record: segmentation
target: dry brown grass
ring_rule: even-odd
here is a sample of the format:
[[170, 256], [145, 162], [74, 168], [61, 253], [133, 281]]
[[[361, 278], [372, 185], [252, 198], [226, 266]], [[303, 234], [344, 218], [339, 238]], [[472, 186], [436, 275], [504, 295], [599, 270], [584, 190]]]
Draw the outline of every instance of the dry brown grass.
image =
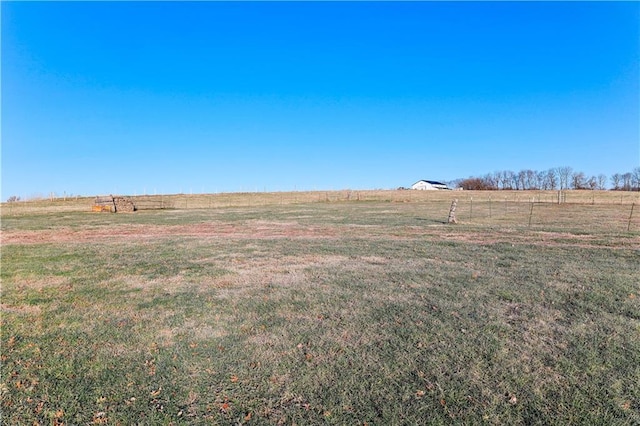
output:
[[[161, 208], [176, 209], [200, 209], [276, 205], [335, 202], [382, 201], [401, 203], [448, 202], [455, 198], [466, 201], [472, 198], [479, 202], [486, 202], [490, 199], [497, 204], [504, 201], [522, 203], [533, 202], [556, 204], [558, 199], [558, 191], [531, 190], [527, 191], [426, 191], [404, 190], [344, 190], [338, 191], [238, 193], [150, 195], [129, 197], [143, 210]], [[85, 212], [90, 211], [94, 201], [94, 197], [63, 198], [23, 201], [11, 203], [2, 203], [2, 215], [37, 213]], [[625, 204], [640, 203], [640, 193], [623, 191], [606, 191], [569, 190], [562, 191], [565, 202], [571, 204]]]
[[[384, 191], [345, 196], [345, 192], [292, 194], [292, 202], [268, 194], [222, 195], [187, 200], [188, 209], [141, 211], [132, 215], [100, 215], [84, 211], [49, 211], [46, 204], [31, 210], [3, 215], [2, 228], [2, 408], [7, 423], [63, 421], [72, 425], [107, 419], [110, 423], [290, 424], [433, 423], [532, 424], [632, 424], [638, 421], [638, 342], [640, 223], [636, 217], [627, 233], [629, 204], [620, 204], [606, 192], [593, 205], [583, 193], [571, 194], [581, 203], [554, 204], [535, 201], [532, 224], [528, 223], [531, 201], [515, 199], [527, 193], [420, 193], [413, 191]], [[444, 224], [453, 194], [460, 199], [460, 224]], [[492, 197], [508, 195], [506, 208]]]

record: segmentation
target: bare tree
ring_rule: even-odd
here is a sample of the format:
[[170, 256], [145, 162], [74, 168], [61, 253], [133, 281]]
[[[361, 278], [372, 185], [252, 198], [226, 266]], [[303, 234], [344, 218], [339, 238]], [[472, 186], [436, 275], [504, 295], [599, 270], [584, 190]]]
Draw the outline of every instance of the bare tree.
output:
[[549, 189], [554, 190], [557, 188], [558, 182], [558, 178], [557, 173], [555, 168], [551, 168], [546, 172], [549, 185]]
[[557, 172], [559, 180], [560, 189], [568, 189], [569, 187], [570, 179], [573, 171], [571, 167], [566, 166], [557, 168]]
[[513, 188], [513, 184], [514, 180], [513, 175], [515, 174], [511, 171], [506, 170], [501, 172], [501, 179], [502, 189], [509, 190]]
[[522, 190], [526, 189], [526, 170], [522, 170], [516, 174], [516, 189], [518, 190]]
[[[550, 190], [580, 189], [603, 190], [607, 188], [607, 176], [603, 174], [588, 176], [579, 171], [574, 171], [570, 166], [552, 168], [539, 172], [529, 169], [524, 169], [518, 172], [508, 170], [496, 171], [492, 173], [488, 173], [482, 177], [472, 176], [466, 179], [457, 179], [456, 183], [465, 182], [463, 186], [469, 189], [535, 190], [535, 189]], [[633, 171], [624, 174], [616, 173], [609, 178], [613, 190], [624, 190], [628, 191], [635, 190], [640, 191], [640, 167], [635, 167]]]
[[487, 181], [483, 178], [470, 177], [470, 178], [465, 179], [460, 182], [460, 187], [466, 190], [487, 190], [496, 189], [489, 186]]
[[536, 172], [532, 170], [528, 169], [526, 171], [525, 169], [526, 181], [526, 189], [537, 189], [536, 180]]
[[546, 173], [545, 171], [541, 171], [536, 173], [536, 186], [540, 189], [546, 190], [550, 188], [549, 187]]
[[483, 179], [487, 188], [494, 189], [498, 189], [498, 181], [494, 178], [494, 174], [489, 173], [485, 175]]
[[622, 180], [622, 190], [628, 191], [632, 190], [632, 180], [633, 176], [632, 173], [628, 172], [629, 173], [626, 173], [621, 176]]
[[586, 189], [586, 180], [585, 176], [583, 172], [574, 172], [571, 176], [571, 184], [572, 188], [577, 190], [582, 189]]
[[632, 189], [638, 191], [640, 191], [640, 167], [635, 167], [637, 168], [634, 168], [632, 172], [631, 171], [632, 176], [631, 181], [632, 179]]
[[616, 173], [611, 176], [611, 181], [613, 188], [613, 190], [618, 190], [620, 189], [620, 185], [622, 178], [622, 176], [618, 173]]
[[502, 185], [501, 172], [496, 171], [496, 172], [493, 173], [492, 178], [496, 188], [499, 189], [505, 189], [500, 185]]

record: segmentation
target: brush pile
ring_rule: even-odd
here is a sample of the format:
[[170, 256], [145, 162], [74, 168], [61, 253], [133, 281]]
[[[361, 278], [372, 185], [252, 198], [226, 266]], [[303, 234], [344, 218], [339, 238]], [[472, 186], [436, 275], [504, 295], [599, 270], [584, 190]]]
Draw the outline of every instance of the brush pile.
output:
[[132, 212], [136, 211], [136, 207], [133, 202], [129, 199], [125, 197], [117, 196], [103, 196], [101, 197], [96, 197], [95, 203], [92, 207], [92, 211], [97, 212]]
[[130, 199], [123, 197], [113, 197], [113, 201], [115, 206], [115, 211], [118, 212], [132, 212], [136, 211], [136, 208], [134, 204]]

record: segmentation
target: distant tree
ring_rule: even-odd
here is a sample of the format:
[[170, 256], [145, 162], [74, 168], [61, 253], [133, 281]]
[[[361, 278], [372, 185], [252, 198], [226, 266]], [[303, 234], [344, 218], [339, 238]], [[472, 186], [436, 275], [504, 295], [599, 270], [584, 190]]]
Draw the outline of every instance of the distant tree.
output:
[[622, 180], [622, 190], [629, 191], [633, 190], [632, 189], [632, 185], [633, 175], [631, 172], [627, 172], [621, 176]]
[[516, 189], [518, 190], [522, 190], [526, 189], [526, 171], [522, 170], [517, 173], [516, 182]]
[[546, 171], [541, 171], [536, 173], [536, 184], [539, 189], [546, 190], [550, 189], [549, 186], [547, 178]]
[[587, 184], [585, 176], [583, 172], [574, 172], [571, 176], [571, 187], [576, 190], [582, 189], [586, 189], [587, 188]]
[[554, 190], [556, 189], [558, 184], [558, 180], [557, 173], [555, 168], [551, 168], [546, 172], [548, 184], [549, 184], [549, 188], [548, 189]]
[[454, 189], [460, 188], [461, 187], [460, 183], [461, 183], [463, 179], [456, 179], [446, 182], [445, 182], [448, 187]]
[[559, 181], [560, 189], [567, 189], [569, 188], [570, 178], [571, 178], [573, 169], [571, 167], [565, 166], [557, 168], [557, 172]]
[[509, 190], [513, 189], [513, 183], [514, 179], [513, 177], [514, 173], [511, 171], [506, 170], [501, 172], [500, 173], [500, 178], [502, 189]]
[[492, 179], [497, 189], [505, 189], [503, 188], [502, 187], [502, 176], [501, 172], [497, 171], [492, 174]]
[[640, 191], [640, 167], [635, 167], [631, 173], [632, 175], [631, 181], [632, 187], [633, 190]]
[[619, 190], [621, 189], [620, 186], [622, 180], [622, 176], [618, 173], [616, 173], [611, 176], [611, 183], [613, 187], [612, 189], [615, 190]]
[[597, 177], [597, 189], [600, 190], [604, 190], [606, 187], [607, 176], [603, 174], [599, 174]]
[[539, 186], [537, 180], [537, 172], [533, 170], [528, 169], [527, 171], [526, 169], [526, 188], [529, 189], [539, 189]]
[[20, 197], [18, 196], [12, 195], [14, 196], [10, 196], [7, 200], [7, 202], [16, 202], [20, 201]]
[[493, 189], [499, 189], [499, 180], [495, 178], [495, 174], [491, 173], [487, 173], [482, 179], [488, 187], [492, 188]]
[[489, 182], [482, 178], [472, 177], [465, 179], [460, 182], [460, 187], [466, 190], [491, 190], [496, 188], [491, 186]]
[[[449, 187], [460, 187], [465, 189], [488, 190], [533, 190], [580, 189], [603, 190], [607, 188], [608, 177], [603, 174], [588, 176], [579, 171], [574, 171], [570, 166], [552, 168], [540, 172], [529, 169], [524, 169], [518, 172], [507, 170], [496, 171], [480, 177], [474, 176], [449, 182]], [[613, 190], [640, 190], [640, 167], [635, 167], [633, 171], [624, 174], [616, 173], [609, 178]]]

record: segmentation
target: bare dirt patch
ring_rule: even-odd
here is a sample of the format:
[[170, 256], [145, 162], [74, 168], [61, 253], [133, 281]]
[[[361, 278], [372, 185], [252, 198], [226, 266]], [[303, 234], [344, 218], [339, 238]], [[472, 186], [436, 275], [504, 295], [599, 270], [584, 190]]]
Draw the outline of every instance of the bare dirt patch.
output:
[[503, 243], [520, 244], [529, 244], [548, 247], [561, 246], [584, 248], [603, 248], [640, 249], [640, 236], [628, 236], [612, 239], [598, 235], [561, 232], [513, 229], [485, 230], [477, 232], [456, 232], [445, 226], [416, 227], [412, 226], [400, 228], [392, 235], [385, 234], [384, 230], [374, 225], [365, 226], [353, 225], [305, 225], [294, 222], [281, 222], [256, 220], [242, 223], [212, 222], [178, 225], [139, 225], [133, 224], [117, 225], [96, 229], [75, 229], [68, 227], [43, 230], [7, 230], [2, 233], [2, 244], [16, 244], [21, 245], [55, 243], [84, 243], [97, 241], [120, 243], [176, 237], [216, 238], [233, 239], [320, 239], [333, 240], [345, 237], [377, 240], [381, 238], [397, 240], [424, 239], [434, 239], [486, 245]]
[[3, 244], [23, 244], [64, 243], [102, 241], [111, 241], [116, 242], [126, 240], [156, 239], [158, 238], [180, 236], [206, 238], [251, 238], [255, 239], [274, 238], [333, 238], [339, 235], [339, 229], [334, 227], [304, 226], [289, 222], [285, 223], [257, 221], [241, 224], [233, 224], [221, 222], [212, 222], [184, 225], [114, 225], [107, 228], [93, 229], [74, 229], [67, 227], [44, 230], [28, 230], [4, 231], [2, 236]]

